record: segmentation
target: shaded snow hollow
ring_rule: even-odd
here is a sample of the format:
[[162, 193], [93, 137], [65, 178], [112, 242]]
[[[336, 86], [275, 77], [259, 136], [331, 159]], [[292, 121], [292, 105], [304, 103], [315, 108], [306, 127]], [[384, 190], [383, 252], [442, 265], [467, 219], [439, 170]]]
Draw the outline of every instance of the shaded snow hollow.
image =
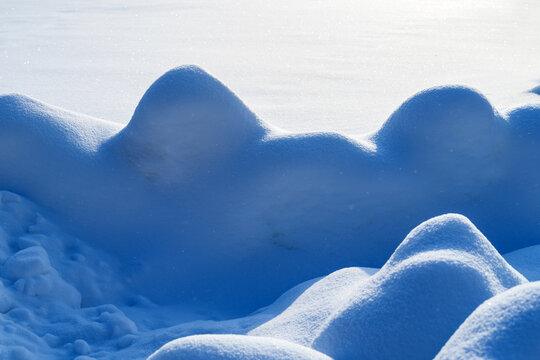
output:
[[[483, 96], [465, 87], [438, 87], [416, 94], [397, 109], [379, 131], [358, 141], [336, 134], [292, 134], [266, 125], [220, 82], [195, 66], [175, 68], [161, 77], [147, 90], [127, 127], [62, 110], [21, 95], [0, 96], [0, 186], [3, 190], [0, 229], [0, 288], [1, 356], [14, 359], [37, 358], [144, 358], [169, 341], [188, 335], [215, 333], [238, 335], [190, 337], [173, 342], [154, 354], [154, 359], [199, 358], [336, 358], [432, 358], [481, 302], [527, 281], [498, 254], [514, 251], [507, 259], [532, 279], [539, 272], [530, 249], [539, 244], [540, 164], [540, 108], [532, 106], [516, 109], [505, 115], [498, 114]], [[253, 312], [281, 296], [274, 304]], [[36, 206], [15, 193], [37, 202]], [[420, 223], [402, 242], [408, 231]]]

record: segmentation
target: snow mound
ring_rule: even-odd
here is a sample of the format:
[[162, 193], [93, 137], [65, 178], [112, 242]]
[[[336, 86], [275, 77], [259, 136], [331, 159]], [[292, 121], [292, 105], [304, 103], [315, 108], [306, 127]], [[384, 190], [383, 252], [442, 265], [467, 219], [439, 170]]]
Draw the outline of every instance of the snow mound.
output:
[[505, 122], [494, 110], [486, 98], [474, 90], [468, 88], [452, 86], [428, 89], [409, 99], [396, 110], [384, 124], [375, 137], [377, 144], [392, 156], [401, 158], [405, 161], [417, 163], [423, 167], [429, 166], [434, 170], [440, 167], [447, 172], [451, 171], [454, 175], [459, 174], [459, 170], [452, 167], [458, 163], [471, 165], [471, 161], [483, 165], [490, 165], [497, 153], [497, 148], [504, 136]]
[[[409, 234], [382, 269], [371, 277], [342, 283], [343, 289], [336, 293], [332, 280], [339, 272], [330, 276], [326, 285], [330, 294], [340, 296], [331, 300], [331, 309], [326, 307], [327, 298], [322, 296], [319, 303], [301, 302], [302, 296], [285, 311], [274, 319], [252, 331], [251, 335], [273, 336], [311, 347], [338, 359], [377, 359], [400, 358], [421, 359], [433, 357], [465, 318], [483, 301], [511, 287], [527, 282], [522, 276], [509, 266], [485, 238], [468, 219], [459, 215], [449, 214], [434, 218], [420, 225]], [[325, 279], [311, 287], [325, 285]], [[317, 289], [322, 294], [324, 289]]]
[[292, 343], [282, 340], [270, 338], [235, 335], [199, 335], [179, 339], [168, 343], [147, 359], [150, 360], [178, 360], [182, 359], [197, 360], [304, 360], [330, 360], [329, 357], [314, 350]]
[[361, 268], [345, 268], [337, 271], [316, 282], [305, 291], [280, 315], [251, 331], [249, 335], [280, 338], [310, 347], [314, 337], [324, 329], [326, 321], [345, 299], [351, 297], [351, 291], [377, 271], [377, 269]]
[[203, 171], [220, 166], [220, 162], [228, 160], [248, 142], [254, 141], [264, 136], [266, 131], [253, 113], [223, 84], [203, 70], [195, 66], [182, 66], [169, 71], [154, 82], [141, 99], [130, 122], [118, 135], [113, 144], [144, 176], [152, 180], [169, 183], [181, 182], [185, 177], [194, 176]]
[[540, 282], [534, 282], [521, 285], [504, 292], [486, 301], [475, 310], [464, 322], [445, 345], [435, 359], [441, 360], [446, 359], [488, 359], [492, 360], [505, 359], [521, 359], [525, 360], [538, 358], [540, 352]]
[[23, 96], [11, 95], [0, 97], [0, 188], [21, 194], [50, 210], [51, 218], [71, 234], [112, 255], [122, 266], [122, 275], [135, 291], [162, 305], [178, 304], [216, 310], [225, 316], [242, 316], [270, 303], [288, 289], [304, 281], [352, 266], [381, 267], [411, 228], [425, 220], [443, 213], [458, 212], [470, 218], [501, 253], [538, 244], [540, 233], [537, 215], [540, 211], [540, 165], [538, 107], [521, 108], [504, 115], [499, 114], [483, 96], [474, 90], [457, 86], [429, 89], [415, 95], [398, 108], [378, 132], [357, 141], [338, 134], [291, 134], [266, 127], [225, 85], [194, 65], [171, 70], [156, 81], [143, 96], [129, 124], [124, 127], [58, 109]]
[[530, 92], [535, 94], [540, 95], [540, 85], [539, 85], [535, 87], [530, 90]]

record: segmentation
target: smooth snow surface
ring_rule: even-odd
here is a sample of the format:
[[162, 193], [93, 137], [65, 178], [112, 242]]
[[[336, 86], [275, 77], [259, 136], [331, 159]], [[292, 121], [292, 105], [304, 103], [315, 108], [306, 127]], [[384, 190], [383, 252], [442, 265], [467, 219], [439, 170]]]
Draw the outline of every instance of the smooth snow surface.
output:
[[519, 286], [498, 295], [486, 301], [473, 312], [459, 328], [442, 349], [435, 359], [439, 360], [448, 359], [477, 359], [504, 360], [508, 359], [521, 360], [537, 359], [540, 354], [540, 282], [534, 282]]
[[170, 342], [150, 357], [148, 360], [178, 360], [182, 359], [199, 360], [332, 360], [329, 357], [311, 349], [285, 341], [273, 338], [269, 338], [234, 335], [200, 335], [180, 339]]
[[359, 134], [376, 130], [404, 99], [419, 90], [443, 84], [461, 84], [480, 89], [503, 111], [527, 103], [540, 102], [540, 98], [527, 90], [539, 85], [540, 44], [538, 40], [540, 4], [537, 0], [345, 0], [323, 1], [301, 0], [240, 0], [230, 1], [208, 0], [117, 0], [97, 1], [75, 0], [1, 0], [0, 8], [0, 93], [19, 92], [68, 109], [126, 124], [131, 117], [134, 105], [155, 78], [178, 64], [199, 64], [237, 91], [255, 112], [274, 125], [296, 132], [321, 131], [337, 131], [347, 134]]
[[526, 277], [530, 281], [540, 281], [540, 245], [533, 246], [521, 249], [508, 253], [504, 255], [505, 260], [513, 267]]

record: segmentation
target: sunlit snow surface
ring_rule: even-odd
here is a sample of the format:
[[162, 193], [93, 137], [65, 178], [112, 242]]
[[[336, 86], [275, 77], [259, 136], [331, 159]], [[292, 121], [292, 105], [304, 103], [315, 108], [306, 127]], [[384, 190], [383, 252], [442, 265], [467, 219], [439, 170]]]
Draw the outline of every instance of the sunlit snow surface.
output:
[[0, 356], [7, 359], [196, 359], [397, 359], [463, 358], [502, 359], [528, 359], [538, 354], [539, 322], [538, 282], [538, 270], [540, 182], [540, 106], [529, 105], [501, 114], [476, 90], [457, 86], [430, 88], [414, 95], [397, 108], [378, 131], [358, 141], [333, 133], [295, 134], [281, 131], [262, 121], [225, 85], [195, 65], [172, 69], [153, 83], [140, 101], [129, 124], [125, 127], [51, 106], [23, 95], [0, 96], [0, 253]]
[[529, 90], [539, 85], [540, 43], [537, 36], [540, 32], [540, 2], [533, 0], [454, 0], [450, 1], [404, 0], [269, 1], [259, 0], [224, 1], [214, 0], [193, 1], [161, 0], [103, 1], [1, 0], [0, 9], [0, 93], [17, 92], [72, 110], [126, 124], [132, 116], [133, 106], [156, 77], [179, 64], [197, 64], [214, 74], [237, 92], [256, 113], [274, 125], [293, 131], [337, 131], [347, 134], [357, 134], [376, 130], [404, 99], [421, 89], [444, 84], [458, 84], [480, 89], [501, 111], [538, 100]]

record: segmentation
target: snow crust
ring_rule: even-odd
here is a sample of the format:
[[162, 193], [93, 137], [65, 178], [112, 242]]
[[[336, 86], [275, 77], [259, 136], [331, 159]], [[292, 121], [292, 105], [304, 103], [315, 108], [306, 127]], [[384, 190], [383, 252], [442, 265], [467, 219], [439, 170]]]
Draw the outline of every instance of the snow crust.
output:
[[337, 359], [432, 358], [479, 304], [538, 277], [536, 250], [539, 245], [540, 177], [540, 107], [526, 106], [501, 114], [476, 90], [455, 86], [428, 89], [413, 96], [397, 109], [379, 131], [356, 141], [333, 133], [291, 134], [263, 123], [226, 86], [196, 66], [185, 66], [168, 71], [150, 87], [137, 107], [130, 123], [122, 129], [115, 124], [69, 112], [21, 95], [0, 96], [0, 189], [0, 270], [0, 355], [4, 358], [143, 359], [172, 340], [154, 355], [155, 359], [185, 358], [332, 358]]

